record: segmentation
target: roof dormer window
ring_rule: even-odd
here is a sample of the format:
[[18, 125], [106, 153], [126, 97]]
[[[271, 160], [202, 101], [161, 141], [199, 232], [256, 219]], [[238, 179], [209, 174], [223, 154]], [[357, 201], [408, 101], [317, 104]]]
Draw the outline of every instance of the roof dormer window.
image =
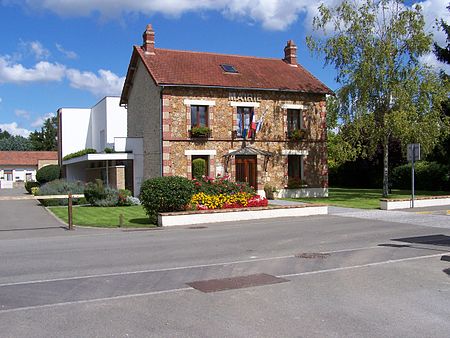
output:
[[229, 73], [238, 73], [238, 72], [234, 66], [233, 65], [225, 64], [221, 64], [221, 66], [224, 71], [224, 72]]

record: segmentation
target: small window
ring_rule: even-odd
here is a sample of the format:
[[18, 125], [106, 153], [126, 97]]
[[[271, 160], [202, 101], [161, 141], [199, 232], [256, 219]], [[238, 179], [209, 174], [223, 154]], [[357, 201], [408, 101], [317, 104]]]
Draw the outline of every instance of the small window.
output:
[[208, 106], [202, 106], [195, 105], [191, 106], [191, 127], [208, 127]]
[[302, 129], [302, 117], [301, 110], [297, 109], [288, 109], [287, 112], [287, 128], [288, 136], [290, 137], [295, 130], [299, 130]]
[[238, 73], [238, 72], [234, 66], [233, 65], [225, 64], [221, 64], [222, 69], [226, 72], [229, 73]]
[[209, 156], [203, 155], [194, 155], [196, 156], [192, 156], [192, 178], [194, 178], [198, 180], [201, 180], [203, 176], [209, 176]]

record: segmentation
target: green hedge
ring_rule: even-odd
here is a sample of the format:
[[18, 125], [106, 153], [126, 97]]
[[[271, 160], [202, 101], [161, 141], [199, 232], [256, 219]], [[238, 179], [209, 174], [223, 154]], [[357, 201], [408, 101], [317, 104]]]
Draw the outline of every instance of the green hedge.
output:
[[192, 177], [199, 180], [207, 173], [207, 164], [205, 159], [201, 158], [197, 158], [192, 161]]
[[61, 169], [59, 165], [48, 165], [43, 167], [36, 172], [36, 179], [41, 185], [52, 181], [60, 178], [61, 176]]
[[[65, 195], [69, 193], [76, 194], [82, 194], [84, 189], [84, 183], [80, 182], [81, 181], [70, 182], [63, 179], [58, 179], [47, 183], [41, 186], [38, 191], [37, 196], [53, 195]], [[46, 206], [68, 205], [68, 199], [46, 199], [44, 200], [40, 200], [41, 203]], [[85, 203], [84, 198], [74, 198], [73, 201], [74, 204], [81, 204]]]
[[94, 154], [98, 152], [96, 150], [91, 148], [87, 148], [87, 149], [82, 150], [72, 153], [69, 154], [63, 157], [63, 160], [67, 160], [78, 157], [88, 154]]
[[154, 223], [158, 213], [185, 210], [189, 203], [195, 191], [194, 187], [194, 183], [186, 178], [177, 176], [168, 176], [149, 179], [143, 182], [141, 188], [139, 198], [147, 214]]
[[[450, 190], [450, 167], [436, 162], [419, 161], [415, 165], [415, 188], [418, 190], [436, 190], [441, 191]], [[411, 164], [407, 164], [396, 167], [392, 171], [391, 176], [391, 180], [393, 188], [402, 189], [411, 189]]]

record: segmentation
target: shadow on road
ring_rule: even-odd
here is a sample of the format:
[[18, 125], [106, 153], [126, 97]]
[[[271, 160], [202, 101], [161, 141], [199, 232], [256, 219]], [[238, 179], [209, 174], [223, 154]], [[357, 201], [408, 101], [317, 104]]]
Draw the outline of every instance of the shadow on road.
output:
[[400, 238], [396, 239], [392, 239], [390, 240], [404, 242], [408, 243], [423, 244], [442, 246], [449, 246], [450, 248], [450, 236], [441, 234], [440, 234], [435, 235], [421, 236], [416, 237]]

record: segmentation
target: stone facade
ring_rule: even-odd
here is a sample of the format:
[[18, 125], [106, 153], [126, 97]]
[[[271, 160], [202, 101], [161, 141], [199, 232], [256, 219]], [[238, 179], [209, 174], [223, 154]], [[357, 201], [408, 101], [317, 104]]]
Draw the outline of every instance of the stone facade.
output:
[[[326, 143], [326, 117], [325, 94], [309, 94], [294, 92], [257, 91], [207, 88], [165, 87], [161, 93], [162, 107], [162, 165], [163, 175], [177, 175], [191, 178], [191, 161], [193, 154], [209, 156], [209, 175], [214, 176], [228, 172], [233, 178], [235, 174], [235, 158], [225, 156], [231, 151], [242, 148], [243, 144], [250, 147], [270, 152], [274, 155], [267, 158], [263, 155], [257, 155], [257, 190], [262, 191], [266, 183], [280, 190], [287, 188], [288, 168], [288, 155], [302, 155], [303, 170], [302, 177], [308, 188], [324, 192], [318, 195], [326, 195], [328, 186], [327, 152]], [[253, 105], [256, 119], [264, 115], [264, 123], [254, 139], [245, 140], [236, 137], [237, 123], [237, 106]], [[209, 125], [212, 131], [209, 138], [200, 140], [190, 138], [191, 120], [191, 104], [208, 105]], [[306, 134], [302, 141], [292, 141], [287, 138], [287, 109], [294, 106], [302, 109], [302, 124]], [[143, 123], [144, 147], [151, 148], [149, 144], [154, 142], [158, 135], [151, 131]], [[238, 93], [250, 98], [250, 102], [230, 100], [230, 93]], [[133, 121], [140, 124], [151, 117], [143, 116], [141, 121]], [[152, 177], [149, 170], [144, 169], [145, 176]], [[128, 125], [132, 124], [133, 118], [130, 114]], [[131, 114], [129, 103], [128, 113]], [[141, 101], [140, 106], [144, 106]]]
[[161, 175], [162, 146], [161, 127], [161, 116], [160, 89], [153, 81], [141, 61], [138, 61], [137, 68], [132, 90], [128, 99], [127, 109], [128, 113], [127, 124], [127, 134], [129, 138], [142, 138], [145, 140], [143, 146], [144, 155], [143, 172], [144, 178], [156, 177]]

